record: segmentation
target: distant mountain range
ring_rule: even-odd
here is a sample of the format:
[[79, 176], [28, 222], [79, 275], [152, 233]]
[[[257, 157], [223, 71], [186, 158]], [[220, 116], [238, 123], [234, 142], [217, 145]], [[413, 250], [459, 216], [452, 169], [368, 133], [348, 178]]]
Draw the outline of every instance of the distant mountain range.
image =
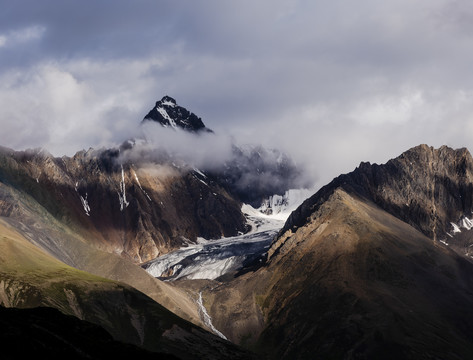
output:
[[[302, 202], [302, 170], [279, 150], [233, 144], [232, 156], [219, 168], [202, 169], [170, 157], [164, 149], [152, 149], [153, 156], [126, 156], [134, 151], [147, 149], [139, 146], [143, 139], [132, 139], [115, 148], [81, 151], [72, 157], [57, 158], [42, 150], [14, 151], [3, 147], [0, 152], [0, 303], [4, 308], [33, 309], [28, 311], [1, 308], [2, 323], [0, 337], [10, 344], [26, 343], [38, 347], [38, 354], [75, 355], [100, 359], [117, 352], [144, 357], [153, 353], [170, 358], [189, 359], [405, 359], [473, 359], [473, 317], [470, 310], [473, 303], [473, 159], [467, 149], [435, 148], [420, 144], [382, 165], [363, 163], [350, 174], [341, 175]], [[196, 136], [215, 136], [200, 119], [167, 95], [158, 102], [141, 123], [162, 126], [167, 131], [185, 131]], [[197, 271], [204, 257], [213, 277], [180, 275]], [[160, 281], [141, 267], [151, 261], [161, 276], [173, 281]], [[159, 264], [160, 259], [169, 259], [183, 249], [191, 249], [191, 256], [177, 256], [175, 263]], [[277, 220], [295, 208], [283, 225], [265, 227], [263, 222]], [[28, 331], [12, 322], [30, 321], [33, 330]], [[253, 247], [265, 234], [267, 243]], [[79, 337], [84, 331], [96, 335]], [[251, 254], [242, 253], [242, 249], [251, 249]], [[220, 252], [213, 260], [212, 251]]]

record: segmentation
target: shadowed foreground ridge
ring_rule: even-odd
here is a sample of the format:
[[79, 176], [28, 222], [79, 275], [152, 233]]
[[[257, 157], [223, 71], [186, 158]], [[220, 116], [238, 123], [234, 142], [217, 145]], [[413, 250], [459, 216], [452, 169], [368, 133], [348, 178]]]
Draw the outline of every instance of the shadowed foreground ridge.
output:
[[169, 354], [150, 352], [136, 346], [116, 341], [104, 330], [100, 327], [88, 322], [82, 321], [73, 316], [67, 316], [55, 309], [51, 308], [16, 309], [12, 308], [8, 309], [0, 306], [0, 341], [2, 345], [3, 359], [16, 359], [30, 357], [46, 357], [76, 359], [101, 359], [138, 357], [142, 359], [149, 359], [178, 360], [179, 358]]

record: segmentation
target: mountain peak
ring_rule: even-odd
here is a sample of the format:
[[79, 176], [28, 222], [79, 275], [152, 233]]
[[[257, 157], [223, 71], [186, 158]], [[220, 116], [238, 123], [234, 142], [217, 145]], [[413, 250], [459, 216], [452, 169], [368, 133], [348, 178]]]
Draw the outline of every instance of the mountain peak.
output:
[[162, 105], [164, 105], [173, 107], [177, 105], [177, 103], [175, 99], [167, 95], [163, 97], [160, 102], [161, 102]]
[[204, 132], [214, 132], [206, 127], [200, 118], [185, 108], [178, 105], [175, 99], [167, 95], [157, 102], [152, 110], [144, 117], [143, 122], [150, 121], [154, 121], [159, 123], [164, 127], [169, 127], [175, 130], [182, 129], [193, 133]]
[[351, 173], [340, 175], [329, 184], [322, 188], [291, 215], [284, 227], [284, 231], [297, 228], [305, 224], [310, 215], [338, 188], [342, 188], [349, 193], [354, 194], [374, 203], [391, 214], [412, 226], [433, 240], [451, 239], [451, 233], [452, 224], [460, 221], [466, 216], [470, 217], [473, 212], [473, 159], [467, 148], [453, 149], [447, 146], [443, 146], [437, 149], [426, 145], [420, 145], [410, 149], [393, 159], [382, 165], [363, 163]]

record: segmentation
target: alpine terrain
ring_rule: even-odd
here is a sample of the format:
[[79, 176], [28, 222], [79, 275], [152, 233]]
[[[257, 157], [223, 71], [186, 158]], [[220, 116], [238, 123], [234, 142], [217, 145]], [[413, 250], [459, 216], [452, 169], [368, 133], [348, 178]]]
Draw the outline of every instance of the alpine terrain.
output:
[[[263, 171], [247, 180], [251, 171], [250, 163], [255, 153], [275, 180], [279, 178], [276, 196], [283, 196], [296, 176], [285, 176], [295, 167], [288, 158], [275, 150], [253, 149], [247, 145], [245, 155], [240, 151], [218, 169], [214, 168], [208, 174], [163, 148], [151, 148], [146, 139], [136, 138], [125, 142], [117, 148], [80, 151], [71, 157], [56, 158], [43, 149], [17, 151], [0, 147], [0, 229], [2, 250], [0, 260], [0, 302], [3, 306], [20, 308], [51, 307], [103, 328], [117, 340], [139, 346], [148, 351], [156, 351], [183, 358], [221, 358], [222, 354], [229, 358], [247, 358], [252, 356], [249, 352], [218, 337], [205, 315], [206, 311], [199, 299], [199, 295], [157, 279], [139, 266], [186, 247], [198, 246], [204, 239], [211, 244], [213, 240], [241, 236], [253, 229], [241, 201], [245, 195], [253, 201], [263, 201], [269, 190], [251, 194], [251, 181], [256, 186], [267, 173]], [[198, 117], [180, 106], [171, 97], [164, 97], [141, 123], [155, 121], [167, 131], [183, 131], [198, 136], [203, 133], [213, 136]], [[239, 259], [231, 269], [239, 269], [242, 263], [260, 255], [269, 245], [271, 235], [283, 225], [280, 220], [266, 237], [263, 249], [258, 247], [251, 256], [241, 251]], [[241, 167], [238, 172], [230, 173], [230, 164], [237, 160]], [[62, 344], [70, 343], [64, 336]]]
[[472, 238], [470, 232], [471, 202], [473, 195], [473, 159], [466, 149], [453, 150], [447, 147], [435, 149], [422, 144], [383, 165], [363, 163], [352, 173], [339, 176], [308, 199], [291, 214], [268, 251], [266, 261], [257, 269], [225, 283], [213, 283], [204, 290], [204, 297], [208, 302], [214, 326], [234, 342], [244, 345], [269, 358], [297, 359], [322, 358], [357, 359], [399, 358], [416, 359], [464, 359], [473, 356], [473, 320], [470, 309], [473, 299], [473, 266], [468, 248]]
[[[351, 173], [341, 175], [314, 193], [301, 168], [281, 151], [248, 144], [230, 143], [228, 155], [207, 167], [145, 137], [135, 137], [114, 148], [81, 150], [71, 157], [55, 157], [43, 149], [16, 150], [0, 148], [0, 302], [2, 351], [14, 358], [33, 354], [103, 359], [118, 354], [129, 357], [187, 359], [462, 359], [473, 358], [473, 187], [473, 158], [467, 149], [435, 148], [420, 144], [383, 165], [363, 163]], [[140, 122], [142, 127], [172, 134], [184, 134], [197, 143], [217, 141], [217, 133], [206, 127], [201, 118], [179, 105], [175, 99], [165, 95]]]

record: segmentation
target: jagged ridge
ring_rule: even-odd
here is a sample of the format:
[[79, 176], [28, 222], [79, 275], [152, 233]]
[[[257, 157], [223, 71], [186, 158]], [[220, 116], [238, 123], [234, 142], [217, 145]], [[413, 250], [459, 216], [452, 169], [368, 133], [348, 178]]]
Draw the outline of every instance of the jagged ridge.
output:
[[200, 117], [197, 116], [185, 108], [177, 105], [176, 100], [168, 96], [164, 96], [161, 100], [157, 101], [154, 108], [150, 110], [148, 114], [144, 117], [143, 122], [148, 121], [154, 121], [159, 123], [163, 126], [175, 129], [182, 129], [188, 131], [197, 133], [200, 132], [208, 132], [212, 133], [213, 131], [205, 126]]
[[351, 193], [355, 193], [375, 203], [386, 211], [411, 225], [429, 237], [435, 240], [445, 239], [452, 228], [452, 222], [457, 223], [465, 216], [470, 216], [473, 209], [473, 158], [466, 148], [455, 150], [446, 146], [435, 149], [426, 145], [419, 145], [382, 165], [363, 163], [351, 173], [339, 176], [303, 203], [289, 218], [285, 226], [281, 231], [294, 230], [303, 225], [311, 214], [316, 210], [335, 189], [340, 187]]

